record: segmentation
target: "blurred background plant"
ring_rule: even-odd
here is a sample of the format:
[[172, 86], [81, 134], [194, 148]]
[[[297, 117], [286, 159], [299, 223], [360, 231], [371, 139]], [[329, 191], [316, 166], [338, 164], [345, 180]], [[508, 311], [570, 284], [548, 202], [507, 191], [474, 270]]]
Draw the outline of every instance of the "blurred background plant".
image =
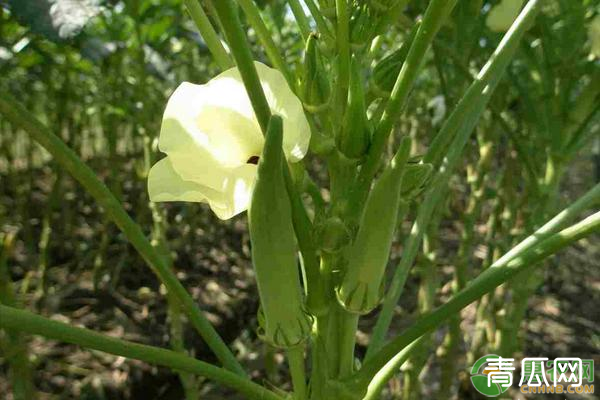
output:
[[[67, 143], [98, 174], [155, 243], [190, 292], [253, 376], [275, 385], [281, 383], [282, 355], [257, 340], [255, 311], [259, 303], [253, 278], [245, 215], [221, 223], [201, 204], [172, 203], [158, 208], [146, 198], [146, 175], [157, 155], [156, 142], [167, 97], [181, 81], [203, 83], [221, 71], [179, 0], [44, 0], [34, 1], [4, 0], [0, 2], [0, 90], [10, 92]], [[449, 180], [449, 195], [434, 212], [420, 255], [410, 273], [391, 327], [395, 333], [458, 291], [521, 240], [600, 180], [600, 63], [599, 0], [547, 0], [534, 25], [525, 36]], [[214, 361], [214, 356], [190, 329], [177, 306], [161, 300], [162, 287], [113, 224], [97, 209], [89, 195], [19, 128], [0, 117], [0, 302], [9, 305], [20, 304], [39, 313], [139, 342], [166, 346]], [[386, 398], [467, 398], [473, 393], [466, 371], [483, 354], [597, 357], [598, 353], [598, 272], [600, 249], [597, 235], [550, 261], [551, 267], [522, 275], [487, 295], [420, 342], [398, 376], [384, 389]], [[0, 339], [0, 394], [28, 400], [38, 391], [45, 398], [133, 399], [234, 398], [226, 389], [190, 375], [39, 339], [19, 336], [7, 331]], [[499, 1], [460, 1], [434, 41], [391, 142], [402, 134], [412, 137], [413, 154], [424, 154], [436, 132], [502, 38], [503, 25], [489, 20]], [[387, 1], [376, 1], [382, 12], [362, 1], [353, 2], [350, 32], [352, 50], [364, 55], [361, 86], [371, 119], [379, 115], [406, 55], [416, 20], [425, 13], [426, 2], [399, 0], [386, 12]], [[335, 2], [307, 0], [302, 8], [299, 1], [257, 0], [261, 15], [281, 56], [292, 70], [300, 71], [310, 30], [320, 32], [317, 49], [324, 71], [333, 71], [333, 55], [327, 52], [335, 15]], [[256, 60], [273, 61], [242, 2], [240, 10]], [[304, 164], [319, 186], [327, 186], [327, 169], [320, 157], [312, 156]], [[326, 101], [304, 87], [303, 98], [323, 125], [336, 124], [317, 107]], [[357, 355], [364, 355], [375, 313], [360, 320]], [[405, 225], [392, 247], [391, 265], [398, 261], [409, 226]], [[405, 213], [413, 220], [423, 193], [417, 187]], [[219, 32], [211, 1], [201, 2]], [[321, 19], [307, 17], [318, 7], [323, 11]], [[324, 188], [312, 202], [333, 194]]]

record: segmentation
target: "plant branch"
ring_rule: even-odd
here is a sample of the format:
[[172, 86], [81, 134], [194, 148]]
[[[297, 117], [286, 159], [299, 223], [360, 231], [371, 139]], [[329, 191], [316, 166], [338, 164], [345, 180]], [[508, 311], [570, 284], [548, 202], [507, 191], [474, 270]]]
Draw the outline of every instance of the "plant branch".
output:
[[408, 54], [395, 83], [389, 100], [386, 105], [384, 112], [374, 132], [372, 142], [364, 164], [361, 169], [351, 197], [351, 208], [354, 209], [364, 202], [372, 180], [376, 173], [390, 135], [394, 125], [400, 116], [403, 110], [415, 81], [418, 75], [426, 53], [439, 29], [452, 10], [457, 0], [432, 0], [427, 9], [422, 23], [417, 32]]
[[228, 44], [232, 52], [258, 121], [264, 134], [266, 133], [271, 114], [269, 105], [262, 88], [258, 74], [254, 65], [254, 60], [243, 29], [240, 22], [235, 5], [232, 0], [221, 0], [213, 2], [213, 4], [223, 28]]
[[56, 161], [71, 174], [102, 207], [108, 216], [121, 230], [130, 242], [151, 268], [170, 292], [178, 299], [191, 323], [224, 366], [228, 369], [241, 375], [245, 375], [244, 371], [230, 350], [207, 319], [198, 308], [195, 302], [148, 240], [139, 225], [133, 221], [119, 202], [106, 186], [82, 160], [56, 135], [51, 132], [24, 107], [4, 90], [3, 95], [0, 99], [0, 113], [15, 126], [24, 130], [53, 156]]
[[263, 20], [258, 9], [253, 1], [254, 0], [238, 0], [238, 3], [244, 12], [250, 24], [254, 29], [265, 50], [266, 53], [274, 67], [279, 70], [283, 74], [292, 90], [296, 87], [293, 76], [288, 66], [282, 57], [278, 48], [272, 38], [272, 34], [268, 29]]
[[300, 32], [305, 43], [308, 38], [310, 34], [311, 30], [309, 22], [307, 17], [299, 0], [288, 0], [290, 8], [299, 27]]
[[46, 318], [27, 311], [0, 305], [0, 327], [43, 336], [47, 338], [69, 343], [115, 355], [163, 366], [179, 371], [200, 375], [237, 390], [252, 399], [282, 400], [281, 397], [248, 379], [218, 367], [171, 350], [131, 342], [111, 337], [88, 329], [76, 327]]
[[402, 258], [395, 271], [389, 289], [385, 296], [383, 307], [374, 330], [367, 354], [368, 359], [382, 344], [393, 316], [393, 311], [400, 297], [409, 271], [417, 254], [424, 233], [430, 223], [431, 216], [446, 191], [449, 177], [460, 159], [463, 149], [512, 57], [520, 40], [539, 10], [540, 0], [531, 0], [503, 39], [495, 53], [483, 67], [476, 80], [471, 85], [432, 143], [424, 161], [434, 163], [438, 169], [425, 195], [424, 200], [418, 210], [417, 217], [410, 234], [405, 240]]
[[212, 26], [207, 16], [199, 3], [199, 0], [184, 0], [185, 5], [207, 46], [220, 68], [223, 70], [233, 67], [233, 63], [222, 44], [216, 32]]
[[[466, 287], [441, 306], [419, 318], [413, 325], [391, 341], [366, 362], [363, 366], [348, 382], [349, 386], [362, 388], [369, 385], [374, 376], [393, 358], [410, 344], [428, 332], [433, 330], [468, 305], [524, 271], [529, 270], [542, 260], [577, 241], [600, 230], [600, 211], [540, 242], [536, 245], [523, 250], [509, 259], [503, 257], [482, 273]], [[536, 236], [535, 232], [532, 236]]]

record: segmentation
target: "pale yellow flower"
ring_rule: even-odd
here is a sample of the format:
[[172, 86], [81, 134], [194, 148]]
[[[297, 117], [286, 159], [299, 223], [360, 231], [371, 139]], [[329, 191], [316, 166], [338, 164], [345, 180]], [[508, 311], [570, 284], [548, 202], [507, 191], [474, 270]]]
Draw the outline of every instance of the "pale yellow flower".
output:
[[[237, 68], [232, 68], [220, 74], [204, 85], [197, 85], [187, 82], [182, 83], [170, 97], [163, 118], [159, 140], [159, 149], [168, 155], [153, 166], [148, 176], [148, 188], [151, 202], [172, 201], [207, 202], [219, 218], [228, 219], [248, 208], [257, 172], [257, 161], [262, 152], [264, 138]], [[255, 61], [256, 68], [272, 113], [280, 115], [283, 120], [283, 148], [289, 162], [296, 162], [303, 158], [307, 151], [310, 138], [310, 131], [300, 100], [293, 94], [281, 72]]]
[[510, 27], [519, 14], [525, 0], [502, 0], [501, 2], [492, 8], [487, 17], [486, 24], [489, 29], [495, 32], [506, 32]]

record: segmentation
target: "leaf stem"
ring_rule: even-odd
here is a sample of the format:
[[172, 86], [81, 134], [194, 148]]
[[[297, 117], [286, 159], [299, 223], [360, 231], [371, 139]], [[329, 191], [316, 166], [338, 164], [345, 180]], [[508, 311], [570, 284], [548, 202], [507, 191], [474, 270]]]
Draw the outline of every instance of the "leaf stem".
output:
[[314, 0], [303, 0], [309, 10], [314, 19], [319, 32], [324, 35], [327, 41], [331, 40], [333, 37], [332, 33], [328, 26], [326, 21], [321, 11], [317, 6]]
[[246, 36], [239, 19], [235, 5], [231, 0], [217, 0], [213, 4], [223, 28], [226, 38], [235, 60], [255, 113], [263, 134], [266, 133], [271, 114], [269, 105], [264, 94], [254, 63], [253, 57], [249, 46], [247, 42]]
[[24, 130], [53, 156], [55, 160], [73, 176], [99, 204], [103, 208], [107, 215], [121, 230], [130, 242], [167, 288], [180, 302], [191, 323], [224, 366], [228, 369], [242, 375], [246, 374], [233, 354], [198, 307], [193, 299], [148, 240], [139, 225], [133, 221], [116, 198], [87, 165], [58, 137], [51, 132], [24, 107], [4, 90], [3, 95], [0, 99], [0, 113], [15, 126]]
[[233, 67], [233, 63], [222, 44], [216, 32], [212, 26], [209, 19], [199, 3], [199, 0], [184, 0], [185, 5], [207, 46], [220, 68], [223, 70]]
[[336, 34], [338, 57], [337, 64], [338, 62], [337, 91], [336, 98], [337, 110], [342, 116], [345, 111], [348, 93], [350, 73], [350, 60], [351, 56], [349, 30], [349, 13], [347, 0], [336, 0], [336, 6], [337, 28]]
[[281, 55], [280, 51], [275, 44], [272, 38], [272, 34], [268, 29], [264, 22], [256, 5], [252, 0], [238, 0], [238, 3], [244, 12], [250, 25], [254, 28], [258, 37], [262, 44], [269, 59], [275, 68], [282, 72], [289, 86], [294, 90], [296, 85], [292, 74], [286, 63]]
[[376, 173], [388, 139], [394, 125], [400, 116], [403, 110], [424, 59], [426, 53], [439, 29], [452, 10], [457, 0], [432, 0], [427, 9], [422, 23], [417, 32], [406, 59], [398, 76], [382, 117], [378, 124], [374, 133], [372, 142], [364, 164], [361, 169], [351, 197], [351, 210], [363, 204], [372, 180]]
[[368, 359], [382, 344], [393, 316], [393, 311], [401, 294], [409, 271], [414, 261], [424, 233], [430, 223], [432, 213], [445, 193], [449, 176], [458, 162], [467, 141], [491, 97], [520, 40], [539, 9], [540, 1], [531, 0], [527, 5], [513, 26], [505, 36], [494, 54], [481, 70], [477, 78], [471, 85], [432, 143], [423, 161], [437, 164], [438, 170], [432, 181], [418, 212], [410, 234], [405, 240], [403, 256], [394, 273], [390, 287], [385, 295], [384, 304], [374, 330], [367, 354]]
[[300, 32], [305, 43], [308, 38], [310, 34], [311, 30], [309, 22], [307, 17], [299, 0], [288, 0], [289, 5], [299, 27]]
[[416, 340], [399, 352], [382, 368], [378, 372], [370, 382], [368, 388], [367, 393], [362, 400], [379, 400], [382, 391], [385, 385], [408, 359], [410, 358], [414, 350], [420, 347], [425, 340], [427, 336], [422, 336]]
[[0, 327], [43, 336], [47, 338], [69, 343], [115, 355], [163, 366], [176, 370], [200, 375], [232, 388], [252, 399], [282, 400], [281, 397], [248, 379], [205, 362], [186, 356], [174, 351], [127, 341], [111, 337], [88, 329], [76, 327], [46, 318], [27, 311], [0, 305]]
[[537, 245], [521, 251], [512, 258], [508, 259], [504, 257], [496, 262], [472, 281], [467, 287], [451, 298], [448, 302], [419, 318], [413, 325], [391, 341], [366, 362], [363, 366], [347, 383], [352, 387], [363, 388], [368, 385], [375, 375], [394, 357], [407, 346], [426, 333], [431, 331], [440, 325], [462, 309], [485, 294], [490, 292], [520, 273], [529, 270], [542, 260], [576, 241], [600, 230], [600, 211], [540, 242]]

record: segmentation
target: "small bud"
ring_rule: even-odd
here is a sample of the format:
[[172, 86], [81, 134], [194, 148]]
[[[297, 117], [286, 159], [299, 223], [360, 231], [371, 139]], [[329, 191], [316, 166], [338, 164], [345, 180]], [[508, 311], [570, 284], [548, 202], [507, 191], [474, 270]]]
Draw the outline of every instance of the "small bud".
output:
[[284, 182], [282, 166], [285, 161], [282, 148], [282, 120], [274, 115], [270, 121], [263, 152], [258, 165], [258, 172], [249, 212], [249, 222], [252, 250], [252, 256], [261, 304], [260, 318], [263, 338], [274, 346], [286, 348], [299, 344], [310, 334], [311, 319], [305, 310], [300, 282], [299, 270], [296, 259], [296, 246], [291, 214], [291, 207]]
[[395, 51], [381, 60], [375, 67], [373, 71], [373, 80], [375, 87], [383, 96], [389, 96], [392, 90], [410, 49], [412, 43], [420, 25], [419, 21], [413, 28], [409, 35], [403, 42], [401, 46]]
[[330, 93], [329, 83], [324, 74], [324, 68], [321, 55], [319, 50], [318, 39], [318, 34], [312, 33], [308, 37], [305, 48], [304, 71], [302, 86], [302, 90], [303, 104], [305, 109], [312, 113], [323, 111], [328, 105]]
[[345, 113], [343, 125], [336, 138], [336, 143], [339, 150], [347, 157], [351, 159], [361, 158], [366, 152], [368, 148], [371, 134], [366, 113], [364, 90], [358, 62], [354, 56], [351, 61], [351, 72], [348, 97], [348, 105]]
[[406, 137], [401, 143], [400, 148], [390, 164], [384, 171], [375, 184], [368, 198], [356, 238], [352, 246], [348, 251], [348, 263], [341, 282], [336, 291], [338, 300], [343, 307], [350, 312], [361, 314], [367, 313], [374, 309], [379, 303], [382, 295], [382, 284], [396, 225], [398, 220], [398, 212], [403, 202], [400, 194], [406, 162], [410, 151], [410, 138]]

